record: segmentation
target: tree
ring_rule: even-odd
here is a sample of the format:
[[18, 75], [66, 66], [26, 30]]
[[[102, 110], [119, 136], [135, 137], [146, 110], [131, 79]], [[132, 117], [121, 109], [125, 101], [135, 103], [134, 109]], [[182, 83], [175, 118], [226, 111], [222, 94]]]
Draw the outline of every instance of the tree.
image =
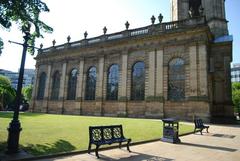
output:
[[240, 82], [234, 82], [232, 85], [232, 96], [233, 102], [235, 109], [236, 113], [237, 111], [239, 116], [240, 116]]
[[0, 110], [1, 110], [5, 109], [6, 105], [8, 105], [12, 103], [15, 99], [16, 95], [16, 90], [11, 87], [11, 83], [9, 79], [7, 77], [3, 76], [0, 75]]
[[31, 100], [32, 96], [32, 92], [33, 86], [31, 85], [28, 86], [23, 88], [22, 92], [25, 99], [29, 102]]
[[[31, 38], [28, 42], [29, 46], [34, 46], [35, 44], [35, 39], [41, 37], [43, 37], [42, 32], [46, 32], [50, 33], [54, 30], [49, 26], [47, 25], [39, 19], [39, 16], [41, 12], [49, 12], [49, 9], [45, 3], [40, 0], [1, 0], [0, 3], [0, 25], [5, 29], [10, 29], [12, 25], [12, 22], [14, 22], [18, 25], [20, 30], [24, 32], [24, 28], [29, 25], [34, 26], [34, 30], [31, 34]], [[4, 44], [0, 36], [0, 54]], [[34, 49], [30, 47], [29, 51], [34, 54]]]

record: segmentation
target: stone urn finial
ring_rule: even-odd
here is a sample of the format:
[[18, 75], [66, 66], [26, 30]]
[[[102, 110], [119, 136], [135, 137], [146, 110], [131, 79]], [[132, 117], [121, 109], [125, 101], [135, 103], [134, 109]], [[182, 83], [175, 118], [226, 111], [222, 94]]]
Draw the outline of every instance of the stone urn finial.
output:
[[54, 48], [56, 43], [55, 39], [52, 41], [53, 46]]
[[71, 38], [70, 35], [67, 37], [67, 43], [70, 43]]
[[84, 34], [84, 39], [87, 39], [88, 34], [86, 30]]
[[128, 30], [130, 25], [128, 21], [125, 23], [126, 30]]
[[154, 24], [156, 19], [154, 15], [152, 15], [151, 20], [152, 26]]
[[106, 25], [103, 29], [104, 36], [107, 32], [107, 30]]
[[159, 23], [162, 23], [163, 17], [164, 16], [160, 13], [158, 17], [159, 21]]

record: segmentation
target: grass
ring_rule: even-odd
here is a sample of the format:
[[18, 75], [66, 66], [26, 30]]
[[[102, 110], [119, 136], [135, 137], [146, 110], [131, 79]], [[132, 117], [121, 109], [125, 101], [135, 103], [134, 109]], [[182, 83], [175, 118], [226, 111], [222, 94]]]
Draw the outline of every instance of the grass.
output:
[[[41, 155], [53, 154], [62, 152], [66, 152], [83, 150], [87, 149], [89, 140], [88, 127], [95, 125], [107, 125], [122, 124], [124, 129], [124, 135], [128, 138], [132, 138], [132, 142], [144, 141], [148, 140], [157, 139], [162, 137], [162, 123], [160, 120], [142, 119], [121, 118], [99, 117], [80, 116], [58, 115], [43, 114], [27, 113], [21, 113], [20, 116], [21, 126], [23, 129], [20, 135], [20, 145], [23, 149], [36, 156]], [[7, 132], [7, 128], [12, 117], [12, 113], [0, 112], [0, 152], [6, 149]], [[193, 126], [185, 125], [180, 123], [180, 134], [181, 134], [193, 131]]]

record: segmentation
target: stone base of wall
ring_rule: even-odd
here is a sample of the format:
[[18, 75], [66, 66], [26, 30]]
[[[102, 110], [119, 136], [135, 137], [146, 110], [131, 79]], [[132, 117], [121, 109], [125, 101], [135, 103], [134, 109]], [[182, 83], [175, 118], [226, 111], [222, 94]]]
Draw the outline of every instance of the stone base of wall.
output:
[[201, 118], [204, 122], [210, 122], [210, 116], [211, 118], [210, 111], [210, 104], [207, 102], [189, 101], [182, 101], [176, 102], [166, 101], [164, 104], [164, 115], [166, 118], [171, 117], [173, 117], [182, 120], [193, 121], [195, 117]]
[[[211, 117], [210, 112], [210, 105], [208, 102], [190, 101], [173, 102], [169, 101], [164, 102], [164, 103], [156, 101], [126, 101], [128, 102], [120, 101], [103, 101], [105, 102], [97, 101], [85, 101], [81, 102], [75, 101], [64, 101], [64, 103], [61, 101], [49, 101], [48, 103], [45, 101], [35, 101], [34, 112], [50, 113], [54, 113], [59, 114], [63, 112], [63, 114], [87, 115], [94, 116], [102, 116], [121, 117], [125, 117], [148, 118], [166, 118], [173, 117], [178, 119], [183, 120], [193, 121], [194, 117], [198, 117], [202, 119], [206, 122], [209, 122]], [[48, 108], [45, 106], [48, 105]]]
[[146, 102], [146, 106], [145, 115], [146, 118], [164, 118], [164, 116], [163, 103], [161, 102]]
[[80, 102], [75, 101], [65, 100], [63, 104], [63, 114], [74, 114], [79, 115], [80, 113]]
[[49, 101], [48, 104], [48, 111], [47, 112], [51, 114], [62, 114], [62, 102], [58, 101]]
[[47, 113], [47, 109], [48, 103], [46, 100], [36, 100], [34, 104], [34, 107], [32, 109], [33, 112], [46, 113]]
[[99, 102], [95, 101], [85, 101], [83, 102], [82, 103], [82, 113], [80, 114], [85, 115], [90, 115], [97, 116], [101, 116], [101, 104]]
[[226, 105], [222, 104], [214, 104], [212, 108], [213, 117], [232, 117], [234, 113], [233, 110], [234, 110], [232, 105], [228, 104], [230, 105], [224, 104]]

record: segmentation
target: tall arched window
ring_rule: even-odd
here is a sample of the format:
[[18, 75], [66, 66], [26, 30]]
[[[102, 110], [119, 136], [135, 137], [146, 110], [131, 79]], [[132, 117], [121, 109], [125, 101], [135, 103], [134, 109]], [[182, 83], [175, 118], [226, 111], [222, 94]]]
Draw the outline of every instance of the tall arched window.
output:
[[60, 82], [60, 75], [59, 71], [56, 71], [53, 76], [52, 80], [52, 84], [51, 99], [53, 100], [57, 100], [59, 96]]
[[86, 85], [85, 92], [85, 100], [95, 100], [96, 84], [96, 76], [97, 78], [96, 71], [96, 67], [93, 67], [89, 68], [89, 69], [87, 73]]
[[42, 72], [44, 73], [41, 73], [39, 80], [38, 88], [38, 92], [37, 99], [39, 100], [43, 100], [45, 91], [46, 77], [46, 73]]
[[137, 62], [137, 64], [136, 62], [132, 68], [132, 76], [131, 93], [131, 100], [144, 100], [145, 92], [145, 66], [144, 62]]
[[174, 58], [176, 59], [172, 59], [169, 63], [168, 83], [168, 99], [171, 100], [175, 101], [182, 100], [185, 98], [185, 73], [184, 60], [180, 58]]
[[68, 89], [67, 98], [69, 100], [75, 100], [76, 98], [76, 92], [77, 82], [77, 78], [78, 70], [76, 69], [72, 69], [72, 70], [69, 75], [68, 85]]
[[107, 100], [117, 100], [118, 98], [118, 90], [119, 74], [119, 66], [116, 64], [115, 64], [111, 66], [108, 71], [107, 86]]

